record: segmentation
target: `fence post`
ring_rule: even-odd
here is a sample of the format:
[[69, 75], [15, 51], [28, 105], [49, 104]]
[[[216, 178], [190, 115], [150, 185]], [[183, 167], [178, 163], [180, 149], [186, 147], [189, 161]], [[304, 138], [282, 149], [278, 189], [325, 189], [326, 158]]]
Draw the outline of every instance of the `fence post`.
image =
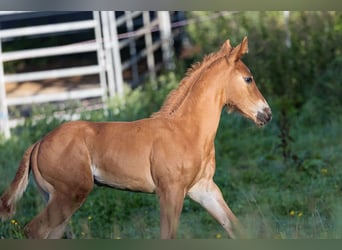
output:
[[94, 30], [95, 38], [97, 49], [97, 54], [98, 64], [100, 68], [99, 76], [101, 88], [103, 89], [102, 99], [104, 103], [107, 99], [108, 95], [107, 94], [107, 87], [106, 68], [105, 57], [104, 53], [102, 36], [101, 27], [101, 20], [99, 11], [93, 11], [93, 17], [96, 22], [96, 24]]
[[162, 42], [163, 60], [167, 69], [170, 70], [174, 69], [174, 64], [172, 59], [173, 57], [173, 51], [172, 47], [173, 43], [172, 32], [171, 25], [170, 16], [168, 11], [158, 11], [159, 24], [160, 28], [161, 38]]
[[111, 66], [114, 70], [115, 87], [116, 93], [120, 96], [122, 96], [124, 91], [123, 88], [123, 83], [122, 68], [121, 64], [120, 47], [117, 31], [116, 19], [115, 15], [115, 11], [110, 11], [109, 14], [109, 23], [111, 42], [111, 48], [112, 54], [111, 52], [112, 60], [113, 64]]
[[10, 131], [8, 113], [8, 109], [6, 95], [6, 89], [5, 85], [4, 72], [2, 56], [2, 41], [0, 37], [0, 133], [2, 133], [6, 139], [10, 137]]
[[[132, 77], [132, 81], [133, 85], [134, 85], [138, 84], [139, 80], [138, 61], [139, 60], [134, 60], [132, 64], [131, 63]], [[132, 15], [132, 11], [125, 11], [126, 18], [126, 22], [127, 32], [134, 32], [134, 25]], [[129, 39], [129, 45], [130, 57], [133, 58], [137, 56], [136, 40], [135, 36], [127, 38]]]
[[286, 34], [285, 43], [286, 47], [289, 48], [291, 47], [291, 33], [289, 25], [290, 13], [289, 11], [283, 11], [284, 21], [285, 27], [286, 31], [285, 29]]
[[150, 28], [151, 29], [147, 32], [146, 32], [144, 36], [145, 40], [145, 45], [147, 52], [146, 56], [147, 60], [147, 64], [149, 72], [151, 78], [154, 79], [156, 78], [156, 70], [155, 63], [153, 45], [152, 32], [153, 27], [150, 26], [151, 22], [150, 15], [149, 11], [143, 11], [143, 22], [146, 27], [147, 24]]
[[109, 23], [109, 18], [108, 11], [101, 11], [103, 38], [104, 48], [105, 52], [106, 68], [108, 80], [108, 84], [109, 96], [114, 96], [115, 94], [115, 85], [114, 74], [112, 65], [113, 65], [111, 54], [112, 49], [111, 46], [111, 41]]

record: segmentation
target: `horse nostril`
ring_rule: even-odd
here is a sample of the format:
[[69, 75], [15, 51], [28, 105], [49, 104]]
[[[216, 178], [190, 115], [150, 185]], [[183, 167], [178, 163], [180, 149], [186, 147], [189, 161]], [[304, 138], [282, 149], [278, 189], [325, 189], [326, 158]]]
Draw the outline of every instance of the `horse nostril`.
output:
[[262, 112], [257, 112], [257, 116], [256, 117], [260, 124], [261, 125], [263, 125], [270, 121], [272, 118], [272, 113], [270, 109], [270, 108], [266, 107], [268, 108], [264, 108]]
[[267, 108], [263, 108], [265, 109], [263, 110], [266, 115], [266, 120], [269, 121], [272, 119], [272, 112], [270, 108], [268, 106]]

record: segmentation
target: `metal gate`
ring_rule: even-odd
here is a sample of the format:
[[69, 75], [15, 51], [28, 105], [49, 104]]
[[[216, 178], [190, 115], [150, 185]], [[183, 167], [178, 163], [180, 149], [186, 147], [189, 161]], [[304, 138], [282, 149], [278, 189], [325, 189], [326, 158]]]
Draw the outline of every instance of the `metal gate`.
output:
[[[8, 114], [8, 107], [26, 104], [40, 103], [73, 99], [100, 98], [104, 101], [109, 97], [122, 94], [124, 78], [123, 73], [129, 71], [131, 77], [128, 81], [133, 86], [137, 85], [146, 73], [154, 77], [162, 65], [167, 68], [172, 68], [172, 36], [169, 12], [165, 11], [154, 12], [142, 11], [127, 11], [123, 12], [105, 11], [93, 11], [85, 18], [77, 20], [77, 15], [85, 12], [75, 12], [73, 20], [65, 22], [60, 21], [41, 25], [33, 25], [22, 27], [0, 27], [0, 131], [7, 139], [10, 135], [10, 127], [15, 126]], [[98, 82], [86, 88], [74, 88], [63, 91], [48, 93], [35, 93], [27, 96], [11, 97], [6, 92], [6, 84], [49, 79], [57, 79], [75, 76], [86, 76], [88, 75], [98, 75]], [[71, 66], [54, 69], [44, 69], [37, 71], [10, 74], [4, 71], [4, 63], [29, 59], [87, 53], [96, 52], [96, 61], [90, 65]], [[1, 44], [23, 37], [57, 36], [61, 34], [83, 32], [84, 30], [93, 31], [93, 37], [89, 40], [55, 46], [39, 48], [39, 46], [15, 51], [3, 52]], [[0, 11], [0, 24], [5, 20], [32, 17], [46, 18], [57, 15], [69, 12], [6, 12]], [[144, 72], [139, 69], [141, 60], [145, 61]], [[156, 60], [156, 54], [159, 50], [161, 60]], [[139, 40], [144, 46], [138, 45]]]

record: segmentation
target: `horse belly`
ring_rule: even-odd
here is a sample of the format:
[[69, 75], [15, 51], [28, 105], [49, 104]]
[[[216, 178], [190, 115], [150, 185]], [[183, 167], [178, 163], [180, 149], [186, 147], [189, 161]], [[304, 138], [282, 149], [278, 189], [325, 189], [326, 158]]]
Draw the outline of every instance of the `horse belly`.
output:
[[113, 123], [97, 124], [99, 127], [98, 134], [88, 143], [92, 151], [92, 170], [95, 181], [108, 186], [121, 189], [126, 189], [134, 191], [149, 192], [154, 192], [155, 188], [151, 173], [150, 159], [151, 153], [151, 146], [154, 137], [149, 125], [145, 119], [140, 121], [124, 123]]
[[92, 170], [95, 182], [100, 185], [104, 185], [119, 189], [144, 192], [153, 193], [155, 189], [155, 186], [153, 181], [149, 170], [147, 170], [146, 166], [138, 165], [132, 165], [122, 162], [123, 163], [113, 162], [110, 166], [92, 165]]

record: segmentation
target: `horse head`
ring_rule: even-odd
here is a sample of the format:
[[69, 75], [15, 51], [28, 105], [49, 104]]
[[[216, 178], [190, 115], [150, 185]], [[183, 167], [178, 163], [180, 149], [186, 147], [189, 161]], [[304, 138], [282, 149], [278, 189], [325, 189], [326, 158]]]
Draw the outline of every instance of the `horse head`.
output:
[[225, 85], [226, 105], [229, 112], [236, 111], [255, 122], [258, 125], [262, 126], [271, 120], [272, 116], [271, 110], [267, 102], [260, 92], [256, 85], [253, 75], [246, 65], [241, 61], [241, 57], [248, 52], [248, 41], [246, 36], [241, 43], [237, 47], [232, 48], [228, 39], [221, 47], [221, 53], [223, 53], [229, 66], [228, 73], [228, 79], [224, 79]]

